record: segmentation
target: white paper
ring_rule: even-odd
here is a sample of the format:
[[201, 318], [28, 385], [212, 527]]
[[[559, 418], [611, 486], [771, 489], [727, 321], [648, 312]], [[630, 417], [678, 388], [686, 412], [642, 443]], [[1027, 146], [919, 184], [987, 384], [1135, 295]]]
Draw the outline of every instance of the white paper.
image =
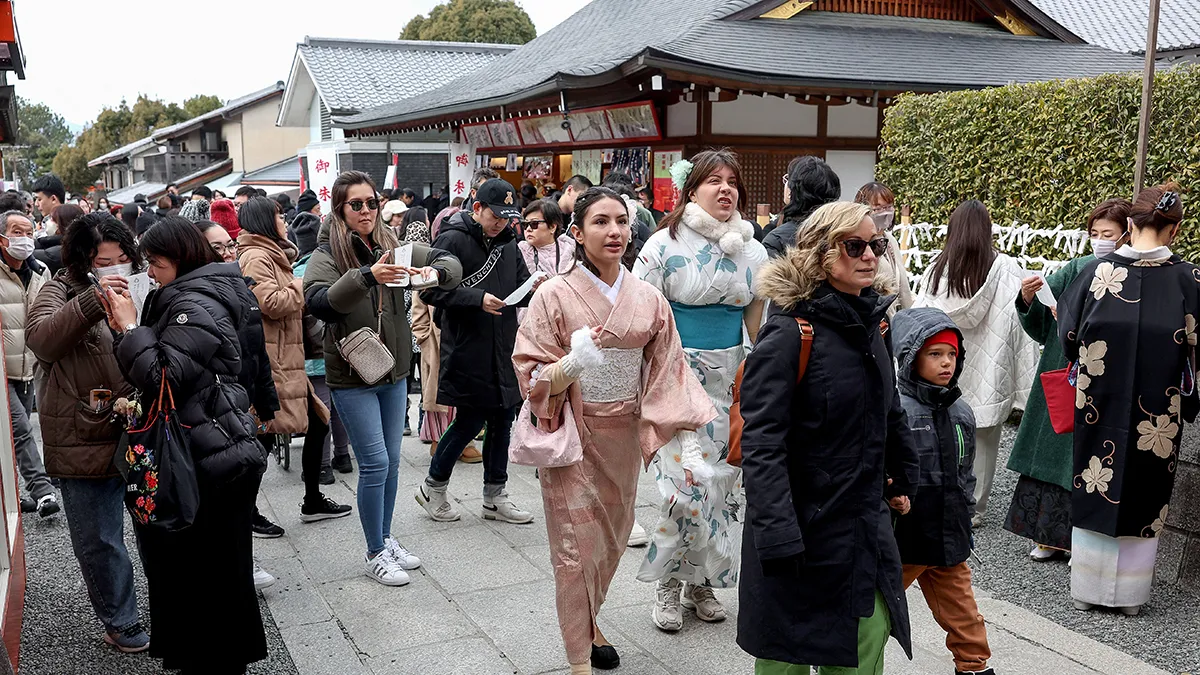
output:
[[137, 313], [138, 321], [139, 325], [144, 303], [152, 288], [153, 283], [147, 273], [138, 273], [127, 278], [129, 292]]
[[[412, 257], [413, 247], [411, 243], [404, 243], [394, 249], [391, 264], [406, 267], [412, 267]], [[385, 284], [390, 287], [407, 287], [410, 280], [406, 277], [397, 282]]]
[[1037, 276], [1043, 280], [1042, 286], [1037, 290], [1035, 295], [1040, 302], [1047, 308], [1056, 308], [1057, 302], [1047, 282], [1043, 273], [1037, 272]]
[[528, 280], [504, 299], [505, 306], [512, 306], [522, 301], [531, 291], [535, 283], [539, 280], [548, 276], [544, 271], [539, 270], [531, 275]]

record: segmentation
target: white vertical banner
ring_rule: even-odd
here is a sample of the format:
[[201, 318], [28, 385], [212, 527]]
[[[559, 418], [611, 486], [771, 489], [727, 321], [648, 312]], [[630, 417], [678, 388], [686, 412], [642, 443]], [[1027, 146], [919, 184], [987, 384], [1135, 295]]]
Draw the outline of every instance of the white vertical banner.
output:
[[335, 148], [314, 148], [310, 147], [307, 154], [308, 182], [308, 188], [313, 190], [319, 200], [322, 215], [331, 213], [331, 193], [332, 187], [339, 173], [337, 152]]
[[471, 145], [463, 143], [449, 143], [449, 179], [448, 184], [450, 189], [449, 196], [451, 201], [456, 197], [468, 198], [471, 190], [471, 180], [476, 162], [474, 149]]

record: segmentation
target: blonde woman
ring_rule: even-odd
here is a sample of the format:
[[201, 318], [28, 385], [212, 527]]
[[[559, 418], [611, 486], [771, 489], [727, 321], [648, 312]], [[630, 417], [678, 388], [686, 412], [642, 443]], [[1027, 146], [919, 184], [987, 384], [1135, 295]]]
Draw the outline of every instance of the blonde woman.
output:
[[[739, 611], [738, 644], [757, 659], [755, 675], [806, 674], [817, 665], [822, 675], [881, 674], [884, 649], [890, 632], [911, 656], [908, 615], [902, 583], [901, 563], [885, 496], [907, 499], [915, 492], [918, 470], [916, 451], [896, 386], [892, 360], [882, 325], [894, 297], [890, 280], [876, 275], [888, 244], [866, 205], [838, 202], [819, 207], [802, 225], [796, 246], [760, 270], [756, 291], [771, 302], [772, 311], [746, 364], [742, 388], [743, 470], [747, 501]], [[800, 380], [801, 320], [812, 326], [813, 342], [805, 373]]]

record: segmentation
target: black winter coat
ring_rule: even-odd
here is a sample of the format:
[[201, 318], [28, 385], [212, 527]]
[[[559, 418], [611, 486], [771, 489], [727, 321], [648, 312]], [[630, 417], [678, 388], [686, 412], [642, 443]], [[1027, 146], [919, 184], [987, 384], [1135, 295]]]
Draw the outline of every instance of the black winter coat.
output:
[[241, 293], [246, 286], [237, 263], [212, 263], [182, 276], [154, 293], [147, 300], [141, 326], [119, 337], [115, 352], [126, 379], [143, 392], [142, 408], [147, 411], [157, 396], [164, 365], [182, 425], [190, 427], [190, 446], [200, 479], [223, 485], [265, 468], [267, 458], [255, 438], [255, 426], [247, 411], [250, 403], [245, 389], [238, 382], [242, 372], [239, 332], [249, 318]]
[[[774, 308], [745, 364], [741, 409], [745, 422], [742, 444], [747, 509], [739, 603], [738, 645], [753, 656], [793, 664], [856, 667], [859, 619], [873, 614], [875, 591], [881, 592], [890, 613], [892, 633], [911, 657], [909, 621], [901, 574], [901, 564], [884, 495], [887, 476], [895, 478], [888, 495], [913, 495], [917, 476], [917, 461], [894, 379], [891, 351], [879, 327], [892, 300], [869, 290], [856, 299], [823, 285], [808, 300], [772, 292], [769, 265], [760, 284]], [[810, 359], [803, 381], [796, 383], [801, 341], [796, 316], [810, 320], [815, 332]]]
[[[893, 317], [891, 326], [898, 364], [898, 378], [902, 404], [905, 410], [920, 461], [920, 476], [910, 512], [896, 519], [895, 534], [903, 564], [948, 567], [967, 561], [971, 549], [971, 518], [975, 502], [973, 494], [976, 481], [973, 471], [975, 448], [975, 419], [971, 408], [962, 398], [957, 383], [964, 365], [963, 337], [950, 317], [937, 308], [904, 309]], [[917, 356], [926, 341], [946, 328], [958, 333], [960, 347], [955, 375], [947, 387], [941, 387], [916, 377], [913, 371]]]
[[771, 259], [781, 257], [787, 248], [795, 245], [800, 222], [795, 220], [783, 221], [781, 216], [779, 223], [763, 236], [761, 240]]
[[[435, 308], [434, 321], [441, 330], [441, 353], [437, 403], [441, 405], [488, 409], [516, 407], [522, 401], [512, 362], [512, 357], [518, 325], [516, 309], [527, 305], [532, 293], [517, 305], [503, 308], [499, 317], [482, 310], [483, 297], [488, 293], [502, 300], [529, 279], [530, 273], [519, 251], [512, 228], [506, 228], [490, 241], [468, 211], [461, 211], [443, 221], [433, 246], [455, 255], [462, 264], [462, 284], [454, 289], [427, 289], [420, 293], [421, 300]], [[497, 251], [498, 255], [489, 266], [490, 255]]]

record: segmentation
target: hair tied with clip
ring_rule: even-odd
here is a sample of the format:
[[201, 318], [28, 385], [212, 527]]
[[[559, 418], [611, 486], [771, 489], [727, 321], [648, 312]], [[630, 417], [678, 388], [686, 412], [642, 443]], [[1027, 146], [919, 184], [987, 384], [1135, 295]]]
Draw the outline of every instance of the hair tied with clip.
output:
[[673, 183], [682, 193], [687, 180], [691, 173], [694, 167], [693, 163], [685, 159], [673, 163], [669, 170]]
[[1177, 193], [1172, 191], [1165, 191], [1155, 207], [1155, 210], [1165, 215], [1178, 203], [1179, 197]]

